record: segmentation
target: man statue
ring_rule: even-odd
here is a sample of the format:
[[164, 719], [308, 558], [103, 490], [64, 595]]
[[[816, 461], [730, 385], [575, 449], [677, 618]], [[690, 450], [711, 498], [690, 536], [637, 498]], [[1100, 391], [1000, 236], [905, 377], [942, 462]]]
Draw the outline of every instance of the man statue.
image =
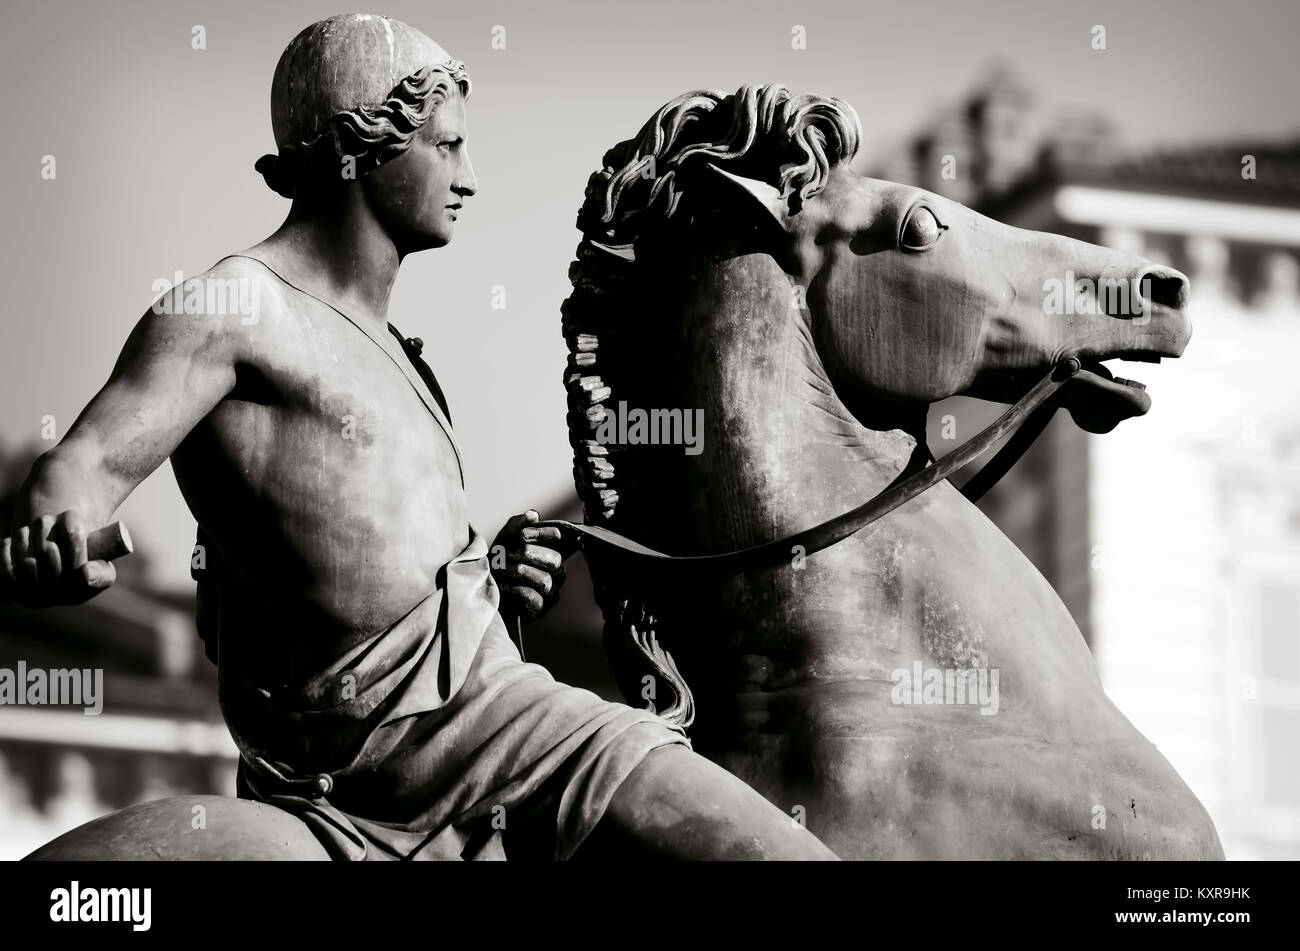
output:
[[[86, 533], [104, 523], [133, 489], [167, 457], [198, 527], [199, 628], [218, 670], [222, 711], [240, 749], [239, 793], [300, 815], [335, 858], [486, 858], [507, 856], [834, 857], [815, 837], [735, 777], [693, 752], [681, 732], [656, 716], [556, 682], [543, 668], [522, 661], [497, 608], [531, 618], [550, 606], [572, 541], [536, 523], [536, 512], [511, 520], [496, 541], [511, 554], [494, 578], [485, 541], [468, 523], [461, 455], [438, 384], [418, 353], [386, 320], [390, 290], [406, 255], [448, 244], [464, 202], [478, 190], [467, 149], [465, 68], [425, 35], [388, 17], [349, 15], [326, 19], [303, 30], [283, 52], [272, 82], [272, 122], [279, 153], [256, 163], [271, 188], [293, 200], [287, 219], [272, 236], [169, 292], [136, 324], [108, 381], [59, 445], [39, 458], [24, 485], [10, 537], [3, 542], [3, 572], [20, 602], [33, 606], [83, 602], [114, 583], [112, 564], [87, 560]], [[235, 288], [258, 305], [256, 315], [212, 306], [211, 289]]]

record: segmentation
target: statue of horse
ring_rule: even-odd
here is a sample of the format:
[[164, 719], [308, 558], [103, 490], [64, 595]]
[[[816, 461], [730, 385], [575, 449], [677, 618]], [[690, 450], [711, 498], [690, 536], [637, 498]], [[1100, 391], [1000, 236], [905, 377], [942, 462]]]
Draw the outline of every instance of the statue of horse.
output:
[[[861, 140], [860, 121], [849, 104], [768, 86], [681, 95], [658, 110], [635, 137], [612, 148], [588, 185], [563, 325], [570, 353], [566, 377], [575, 480], [591, 531], [673, 556], [699, 556], [778, 544], [928, 470], [925, 419], [930, 404], [958, 393], [1012, 404], [1067, 358], [1076, 372], [1052, 396], [1084, 430], [1101, 434], [1151, 406], [1143, 385], [1113, 376], [1102, 360], [1179, 357], [1190, 337], [1185, 276], [1130, 254], [1003, 224], [920, 188], [859, 176], [849, 168]], [[1204, 808], [1161, 754], [1106, 697], [1087, 643], [1051, 586], [995, 525], [945, 479], [820, 553], [792, 544], [780, 562], [718, 572], [701, 567], [649, 572], [611, 545], [585, 546], [605, 622], [605, 642], [627, 699], [689, 726], [697, 749], [752, 785], [845, 858], [1222, 858], [1222, 846]], [[1076, 289], [1100, 290], [1068, 307], [1052, 307], [1049, 288]]]

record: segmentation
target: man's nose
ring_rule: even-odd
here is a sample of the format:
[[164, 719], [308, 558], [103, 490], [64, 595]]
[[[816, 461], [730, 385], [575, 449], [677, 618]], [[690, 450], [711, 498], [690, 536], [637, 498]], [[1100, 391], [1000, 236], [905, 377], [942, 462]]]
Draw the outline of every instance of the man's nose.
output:
[[478, 183], [472, 165], [467, 155], [463, 159], [460, 170], [452, 186], [453, 191], [462, 196], [471, 196], [477, 193]]

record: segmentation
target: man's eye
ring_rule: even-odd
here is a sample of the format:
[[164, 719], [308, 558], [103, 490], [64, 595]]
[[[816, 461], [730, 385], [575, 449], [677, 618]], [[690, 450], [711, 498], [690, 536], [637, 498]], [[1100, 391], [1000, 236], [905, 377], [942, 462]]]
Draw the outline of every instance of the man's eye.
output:
[[947, 227], [940, 223], [931, 208], [924, 204], [918, 204], [909, 213], [901, 228], [899, 244], [904, 251], [924, 251], [933, 246]]

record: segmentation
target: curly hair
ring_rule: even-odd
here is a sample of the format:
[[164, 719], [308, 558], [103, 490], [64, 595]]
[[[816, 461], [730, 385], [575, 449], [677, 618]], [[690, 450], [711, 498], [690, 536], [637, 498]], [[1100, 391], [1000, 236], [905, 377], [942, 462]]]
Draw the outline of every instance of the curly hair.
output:
[[464, 63], [449, 59], [440, 65], [423, 67], [397, 84], [381, 105], [360, 107], [335, 114], [310, 136], [282, 146], [277, 154], [265, 154], [255, 164], [255, 170], [263, 176], [268, 186], [283, 197], [293, 198], [300, 188], [313, 181], [338, 180], [341, 160], [349, 156], [356, 163], [353, 170], [358, 178], [407, 151], [416, 134], [434, 115], [438, 106], [447, 101], [457, 88], [466, 99], [472, 89]]

